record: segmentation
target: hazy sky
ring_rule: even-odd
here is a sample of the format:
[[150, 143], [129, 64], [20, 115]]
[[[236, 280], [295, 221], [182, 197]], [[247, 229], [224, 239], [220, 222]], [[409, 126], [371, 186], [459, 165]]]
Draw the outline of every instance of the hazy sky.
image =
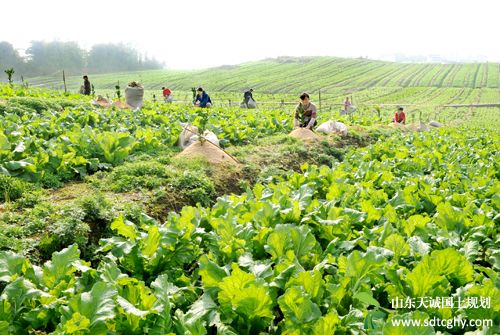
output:
[[173, 1], [141, 0], [86, 0], [73, 1], [51, 0], [6, 0], [1, 3], [1, 19], [0, 41], [6, 40], [18, 48], [26, 48], [31, 40], [78, 41], [85, 49], [96, 43], [109, 42], [127, 42], [140, 51], [165, 62], [168, 68], [199, 68], [262, 59], [267, 57], [324, 55], [353, 57], [366, 56], [373, 58], [396, 53], [411, 55], [422, 54], [439, 54], [446, 57], [461, 58], [484, 56], [491, 61], [500, 61], [500, 52], [498, 15], [500, 8], [500, 0], [351, 0], [335, 1], [303, 0], [259, 0], [247, 1], [225, 0], [205, 1], [195, 0]]

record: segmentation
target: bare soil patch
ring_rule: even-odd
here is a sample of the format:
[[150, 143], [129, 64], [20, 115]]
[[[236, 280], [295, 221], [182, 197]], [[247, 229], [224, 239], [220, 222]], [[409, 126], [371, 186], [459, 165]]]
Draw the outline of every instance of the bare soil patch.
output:
[[289, 136], [306, 141], [315, 141], [320, 139], [320, 136], [316, 134], [312, 131], [308, 129], [304, 128], [297, 128], [292, 131], [289, 135]]
[[239, 163], [233, 158], [226, 153], [221, 149], [215, 145], [211, 143], [207, 142], [203, 143], [199, 142], [195, 142], [182, 151], [177, 157], [199, 157], [207, 161], [212, 164], [221, 164], [238, 165]]

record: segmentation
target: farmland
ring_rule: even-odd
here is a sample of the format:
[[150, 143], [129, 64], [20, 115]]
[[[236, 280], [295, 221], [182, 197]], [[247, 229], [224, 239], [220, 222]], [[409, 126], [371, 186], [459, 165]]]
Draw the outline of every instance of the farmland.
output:
[[[428, 120], [433, 119], [440, 120], [442, 108], [449, 109], [451, 114], [461, 115], [470, 113], [470, 107], [457, 105], [500, 104], [500, 64], [492, 63], [462, 64], [402, 64], [362, 59], [349, 59], [330, 57], [283, 57], [279, 58], [196, 71], [162, 70], [106, 74], [91, 76], [91, 82], [95, 85], [96, 93], [112, 98], [116, 96], [114, 87], [119, 83], [122, 87], [131, 80], [140, 80], [144, 85], [147, 98], [161, 100], [161, 87], [166, 85], [174, 90], [174, 102], [186, 103], [192, 99], [190, 88], [202, 85], [210, 94], [217, 106], [237, 107], [242, 100], [242, 91], [251, 87], [255, 90], [254, 95], [261, 108], [275, 109], [296, 103], [297, 97], [301, 92], [309, 92], [316, 103], [320, 103], [324, 110], [338, 111], [346, 95], [350, 96], [357, 107], [364, 113], [370, 113], [376, 108], [380, 108], [386, 118], [392, 112], [397, 104], [404, 105], [411, 118]], [[32, 86], [62, 89], [62, 73], [50, 77], [30, 78], [29, 82]], [[494, 117], [499, 108], [482, 107], [475, 110], [485, 115], [485, 127], [499, 119]], [[68, 90], [77, 92], [81, 84], [81, 74], [68, 76]], [[453, 105], [456, 107], [442, 107], [447, 105]]]
[[[161, 70], [107, 74], [101, 74], [90, 77], [98, 89], [113, 89], [117, 82], [126, 83], [132, 80], [142, 80], [146, 89], [157, 90], [166, 84], [175, 90], [189, 90], [192, 86], [203, 85], [210, 91], [239, 92], [246, 87], [253, 87], [256, 91], [275, 94], [305, 91], [314, 92], [319, 89], [329, 93], [337, 88], [401, 87], [478, 88], [499, 89], [499, 64], [491, 63], [463, 64], [403, 64], [362, 59], [348, 59], [329, 57], [283, 57], [279, 58], [203, 70]], [[30, 78], [32, 85], [49, 87], [62, 84], [62, 73], [51, 77]], [[68, 76], [68, 84], [71, 89], [78, 90], [81, 80], [81, 75]]]
[[[34, 86], [56, 86], [54, 78], [31, 78], [29, 88], [0, 84], [0, 333], [11, 334], [429, 334], [500, 333], [499, 163], [500, 159], [499, 107], [444, 107], [449, 104], [499, 104], [499, 64], [400, 64], [324, 57], [320, 58], [283, 58], [201, 71], [158, 71], [93, 76], [96, 93], [114, 97], [114, 85], [138, 78], [152, 91], [169, 82], [177, 97], [190, 97], [192, 85], [204, 85], [217, 103], [209, 110], [194, 108], [179, 101], [173, 105], [153, 100], [151, 91], [142, 110], [99, 109], [90, 104], [90, 98]], [[348, 136], [330, 134], [312, 145], [286, 135], [292, 130], [292, 106], [282, 102], [296, 101], [297, 92], [310, 91], [315, 103], [321, 91], [319, 122], [336, 119], [349, 125]], [[229, 167], [210, 164], [202, 160], [178, 157], [177, 141], [182, 130], [181, 121], [214, 131], [224, 151], [240, 163]], [[431, 319], [491, 320], [491, 326], [429, 325], [399, 327], [394, 321]], [[256, 98], [266, 106], [255, 111], [237, 108], [243, 88], [254, 87]], [[388, 125], [396, 103], [406, 105], [410, 126], [402, 130]], [[340, 117], [337, 106], [346, 94], [352, 95], [359, 111]], [[416, 133], [416, 124], [439, 119], [446, 127]], [[69, 77], [69, 90], [77, 91], [81, 77]]]

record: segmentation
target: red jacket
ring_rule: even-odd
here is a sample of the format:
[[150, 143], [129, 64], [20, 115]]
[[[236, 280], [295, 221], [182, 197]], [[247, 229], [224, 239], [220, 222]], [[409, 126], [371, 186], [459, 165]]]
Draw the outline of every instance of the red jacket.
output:
[[405, 124], [406, 120], [405, 113], [403, 112], [402, 111], [400, 115], [398, 112], [396, 112], [394, 118], [394, 122], [398, 123], [402, 123]]
[[163, 90], [163, 96], [165, 97], [170, 95], [171, 94], [171, 90], [167, 88]]

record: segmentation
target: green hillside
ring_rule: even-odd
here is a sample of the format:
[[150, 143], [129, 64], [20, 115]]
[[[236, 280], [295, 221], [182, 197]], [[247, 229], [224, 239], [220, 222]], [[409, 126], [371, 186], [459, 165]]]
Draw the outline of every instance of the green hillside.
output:
[[[406, 64], [360, 59], [348, 59], [332, 57], [282, 57], [237, 65], [190, 71], [161, 70], [94, 75], [91, 78], [96, 87], [102, 89], [113, 89], [117, 81], [125, 83], [131, 80], [141, 80], [147, 89], [156, 89], [166, 84], [175, 90], [187, 90], [193, 86], [202, 85], [213, 91], [240, 91], [251, 86], [257, 91], [269, 93], [284, 93], [303, 91], [315, 92], [319, 89], [326, 92], [332, 92], [340, 88], [360, 89], [374, 87], [422, 87], [487, 88], [498, 89], [500, 64], [488, 63], [458, 64]], [[35, 85], [52, 86], [61, 86], [62, 73], [54, 77], [33, 78], [29, 81]], [[69, 87], [75, 89], [79, 87], [81, 80], [80, 73], [68, 78]]]
[[[122, 90], [128, 82], [134, 80], [142, 82], [146, 89], [146, 99], [154, 99], [161, 96], [161, 86], [167, 86], [174, 90], [175, 103], [189, 103], [191, 96], [190, 89], [195, 86], [204, 86], [218, 106], [233, 106], [239, 104], [242, 92], [251, 87], [255, 90], [254, 94], [261, 107], [276, 108], [284, 104], [295, 104], [299, 93], [306, 91], [313, 95], [313, 99], [324, 109], [335, 110], [341, 105], [345, 96], [349, 95], [358, 108], [372, 111], [379, 106], [392, 110], [395, 105], [404, 105], [417, 113], [423, 112], [427, 114], [435, 113], [443, 105], [500, 104], [500, 64], [488, 63], [460, 64], [407, 64], [359, 59], [348, 59], [332, 57], [281, 57], [237, 65], [190, 71], [162, 70], [90, 75], [96, 94], [106, 95], [112, 98], [116, 97], [115, 86], [119, 83]], [[63, 89], [62, 71], [53, 76], [27, 79], [30, 85], [59, 89]], [[81, 74], [66, 74], [68, 91], [77, 92], [82, 83]], [[462, 114], [470, 112], [469, 106], [455, 112]], [[493, 107], [489, 114], [497, 112], [499, 108]], [[481, 110], [486, 111], [487, 107], [482, 106]]]

